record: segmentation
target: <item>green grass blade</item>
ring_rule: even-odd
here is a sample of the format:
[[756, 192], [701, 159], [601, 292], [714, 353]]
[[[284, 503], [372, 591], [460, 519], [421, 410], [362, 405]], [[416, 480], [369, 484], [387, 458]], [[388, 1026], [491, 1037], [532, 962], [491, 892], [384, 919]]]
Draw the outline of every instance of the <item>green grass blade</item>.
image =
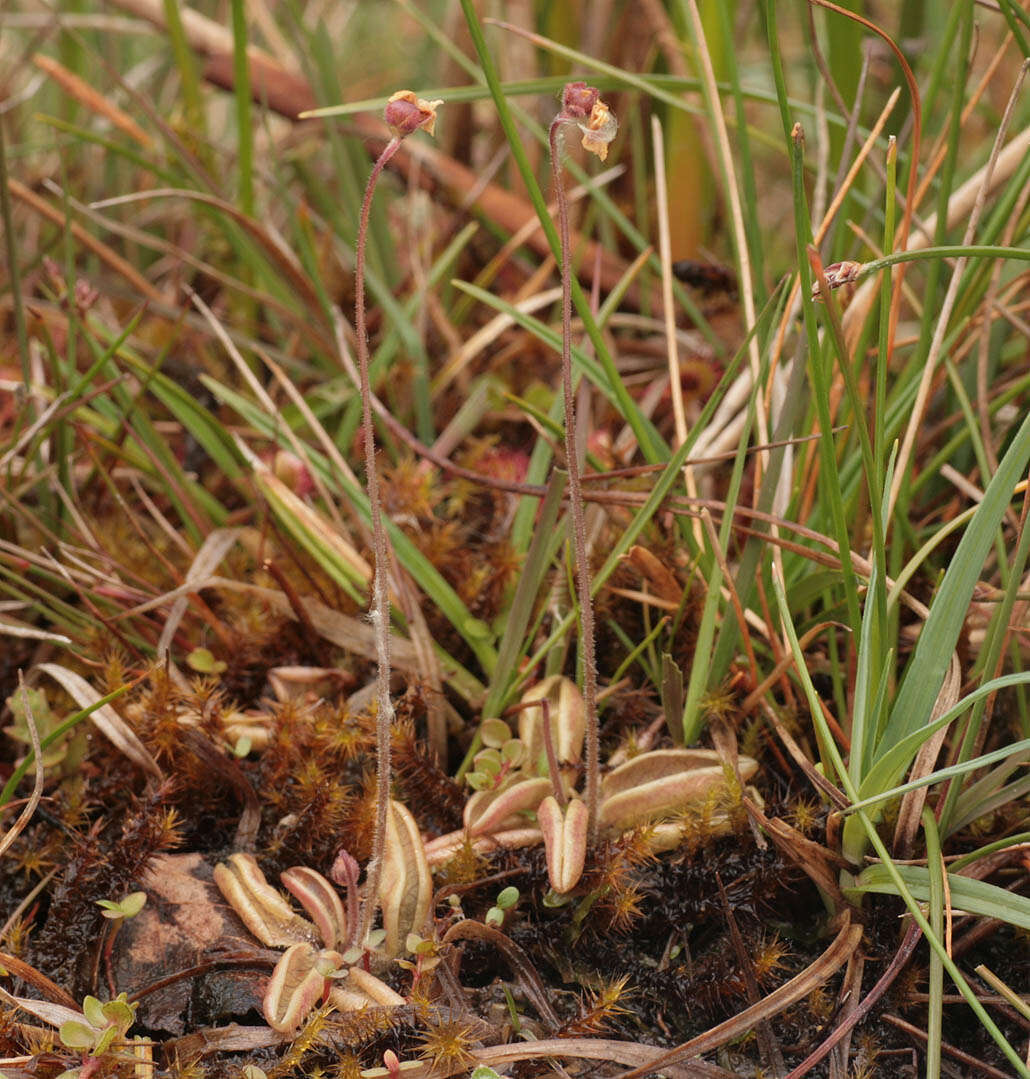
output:
[[964, 622], [966, 612], [986, 557], [1016, 485], [1030, 461], [1030, 419], [1028, 415], [1013, 439], [957, 547], [932, 604], [929, 615], [921, 631], [876, 754], [877, 760], [908, 735], [924, 726], [930, 715]]
[[233, 40], [233, 75], [236, 112], [238, 191], [239, 208], [249, 217], [254, 217], [253, 138], [253, 127], [251, 115], [251, 99], [250, 68], [248, 56], [248, 35], [245, 0], [231, 0], [231, 20]]
[[[944, 865], [937, 823], [932, 810], [924, 806], [921, 817], [925, 837], [928, 874], [928, 911], [933, 932], [939, 939], [943, 936], [945, 892]], [[939, 1079], [941, 1066], [942, 1016], [943, 1008], [943, 965], [938, 955], [931, 950], [928, 983], [928, 1005], [926, 1079]]]
[[[1030, 930], [1030, 898], [986, 882], [948, 872], [948, 881], [952, 906], [982, 917], [994, 918], [1022, 929]], [[859, 893], [897, 894], [896, 886], [884, 865], [874, 864], [863, 871], [855, 881], [854, 890]], [[929, 870], [924, 866], [896, 865], [895, 869], [916, 900], [924, 903], [930, 900]]]
[[556, 470], [547, 486], [547, 493], [540, 503], [533, 540], [527, 553], [512, 602], [506, 614], [504, 632], [498, 647], [497, 658], [482, 711], [482, 719], [499, 716], [505, 702], [511, 677], [525, 648], [524, 634], [548, 566], [553, 558], [555, 544], [561, 540], [562, 533], [555, 528], [565, 486], [566, 473]]

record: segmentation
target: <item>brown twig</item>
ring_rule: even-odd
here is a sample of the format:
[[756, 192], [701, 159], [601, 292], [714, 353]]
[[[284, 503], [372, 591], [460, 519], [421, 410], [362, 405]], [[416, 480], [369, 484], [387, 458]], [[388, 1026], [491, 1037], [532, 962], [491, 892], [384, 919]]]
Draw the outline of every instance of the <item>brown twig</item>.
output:
[[[944, 1054], [962, 1064], [991, 1079], [1010, 1079], [1010, 1073], [1005, 1073], [981, 1060], [960, 1050], [946, 1042], [942, 1041], [941, 1047]], [[901, 1018], [885, 1012], [881, 1017], [884, 1021], [915, 1038], [925, 1044], [927, 1037], [926, 1032]]]
[[912, 955], [922, 935], [919, 926], [913, 923], [909, 927], [900, 947], [885, 971], [862, 1001], [822, 1044], [799, 1065], [789, 1073], [786, 1079], [799, 1079], [821, 1060], [856, 1026], [866, 1017], [874, 1005], [883, 995], [900, 973]]

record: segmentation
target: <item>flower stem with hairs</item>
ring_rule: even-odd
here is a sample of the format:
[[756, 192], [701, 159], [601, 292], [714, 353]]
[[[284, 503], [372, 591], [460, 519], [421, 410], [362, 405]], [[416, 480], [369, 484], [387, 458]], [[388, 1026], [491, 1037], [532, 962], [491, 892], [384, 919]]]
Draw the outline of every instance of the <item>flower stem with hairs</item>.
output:
[[374, 630], [377, 662], [376, 775], [376, 817], [372, 851], [356, 943], [363, 944], [369, 932], [377, 908], [387, 825], [391, 778], [390, 733], [394, 710], [390, 694], [390, 625], [387, 583], [390, 549], [383, 521], [375, 452], [375, 439], [371, 411], [371, 397], [365, 303], [365, 251], [372, 198], [378, 178], [406, 136], [421, 128], [433, 135], [437, 107], [441, 102], [427, 102], [417, 98], [412, 91], [399, 91], [389, 99], [383, 116], [393, 135], [373, 165], [362, 201], [356, 244], [355, 279], [355, 323], [366, 469], [366, 484], [370, 507], [374, 564], [372, 592], [369, 615]]
[[554, 193], [558, 211], [561, 254], [562, 306], [562, 373], [565, 425], [565, 441], [577, 593], [580, 610], [581, 642], [584, 670], [583, 692], [586, 714], [586, 786], [585, 797], [588, 815], [588, 833], [591, 843], [597, 839], [600, 774], [594, 617], [591, 593], [586, 531], [577, 446], [577, 428], [572, 373], [571, 342], [571, 261], [569, 215], [561, 168], [562, 135], [565, 124], [576, 124], [583, 134], [582, 145], [603, 161], [617, 128], [617, 121], [606, 104], [600, 100], [598, 90], [581, 82], [571, 82], [563, 89], [561, 108], [550, 125], [549, 142]]

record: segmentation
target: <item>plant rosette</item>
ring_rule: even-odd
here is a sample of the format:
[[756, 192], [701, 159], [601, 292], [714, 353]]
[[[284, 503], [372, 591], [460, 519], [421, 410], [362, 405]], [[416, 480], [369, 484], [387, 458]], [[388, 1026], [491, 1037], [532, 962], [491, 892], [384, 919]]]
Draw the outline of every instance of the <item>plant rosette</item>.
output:
[[[504, 721], [492, 718], [483, 724], [482, 742], [489, 747], [508, 747], [513, 740], [521, 744], [516, 767], [496, 767], [481, 753], [468, 777], [475, 790], [464, 807], [464, 828], [427, 842], [426, 853], [430, 866], [443, 865], [468, 842], [476, 852], [544, 844], [551, 886], [558, 895], [570, 893], [582, 876], [588, 840], [585, 804], [574, 785], [582, 755], [586, 724], [583, 697], [574, 683], [563, 676], [552, 676], [525, 693], [519, 706], [519, 736], [516, 741]], [[756, 774], [759, 765], [752, 757], [740, 756], [735, 772], [715, 750], [672, 748], [644, 752], [609, 771], [602, 780], [598, 822], [601, 836], [616, 837], [644, 826], [648, 828], [647, 844], [655, 853], [677, 848], [691, 832], [693, 816], [703, 814], [707, 836], [730, 833], [746, 782]], [[746, 794], [760, 806], [763, 800], [754, 788], [746, 787]]]
[[371, 973], [353, 964], [379, 948], [387, 960], [395, 959], [410, 936], [424, 927], [432, 902], [432, 881], [417, 826], [408, 809], [392, 800], [378, 897], [365, 897], [366, 903], [377, 899], [382, 911], [384, 929], [371, 933], [361, 945], [351, 939], [358, 925], [348, 914], [334, 885], [314, 869], [298, 866], [285, 870], [279, 877], [285, 887], [298, 900], [308, 917], [300, 916], [281, 893], [269, 884], [253, 855], [237, 852], [213, 869], [215, 885], [252, 934], [269, 948], [284, 949], [269, 980], [261, 1008], [270, 1027], [283, 1034], [293, 1033], [317, 1004], [328, 1000], [341, 1011], [354, 1011], [369, 1007], [395, 1007], [405, 1003], [404, 998]]

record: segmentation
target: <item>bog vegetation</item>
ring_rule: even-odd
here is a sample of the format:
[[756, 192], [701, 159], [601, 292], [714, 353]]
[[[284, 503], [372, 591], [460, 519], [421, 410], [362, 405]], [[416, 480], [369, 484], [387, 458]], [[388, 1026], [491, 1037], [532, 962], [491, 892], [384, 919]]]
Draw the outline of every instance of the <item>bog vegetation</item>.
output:
[[0, 15], [0, 380], [0, 703], [0, 1074], [7, 1076], [316, 1076], [378, 1079], [602, 1074], [611, 1077], [1030, 1075], [1028, 569], [1030, 158], [1030, 14], [1018, 0], [782, 4], [707, 0], [489, 5], [463, 0], [317, 3], [12, 0]]

